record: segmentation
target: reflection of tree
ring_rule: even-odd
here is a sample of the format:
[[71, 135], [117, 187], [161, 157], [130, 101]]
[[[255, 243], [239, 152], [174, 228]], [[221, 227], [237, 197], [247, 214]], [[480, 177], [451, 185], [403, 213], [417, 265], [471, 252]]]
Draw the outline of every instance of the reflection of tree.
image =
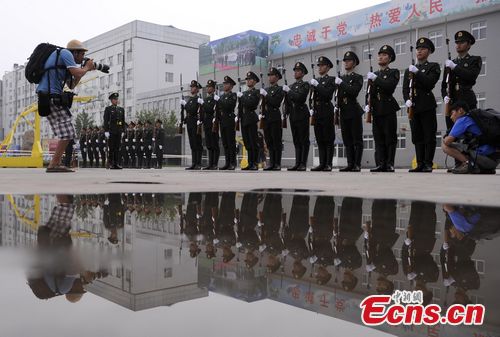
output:
[[89, 216], [93, 211], [92, 207], [88, 207], [90, 206], [85, 202], [87, 197], [86, 195], [75, 195], [74, 199], [74, 203], [76, 206], [76, 212], [77, 218], [84, 220], [88, 218]]
[[94, 119], [87, 113], [88, 112], [83, 111], [77, 115], [75, 125], [78, 136], [79, 135], [82, 128], [94, 127], [95, 123]]

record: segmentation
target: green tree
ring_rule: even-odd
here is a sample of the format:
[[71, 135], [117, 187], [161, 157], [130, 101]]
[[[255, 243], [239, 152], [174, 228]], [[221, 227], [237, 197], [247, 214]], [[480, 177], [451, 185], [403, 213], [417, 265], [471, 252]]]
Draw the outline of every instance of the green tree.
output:
[[137, 113], [137, 120], [143, 122], [150, 121], [154, 124], [156, 120], [160, 119], [162, 121], [166, 136], [175, 136], [177, 132], [177, 126], [178, 120], [174, 111], [167, 112], [158, 110], [157, 108], [153, 110], [142, 110]]
[[76, 120], [76, 130], [78, 135], [80, 135], [80, 132], [82, 128], [94, 127], [95, 123], [94, 119], [90, 117], [90, 116], [87, 112], [83, 111], [77, 115]]

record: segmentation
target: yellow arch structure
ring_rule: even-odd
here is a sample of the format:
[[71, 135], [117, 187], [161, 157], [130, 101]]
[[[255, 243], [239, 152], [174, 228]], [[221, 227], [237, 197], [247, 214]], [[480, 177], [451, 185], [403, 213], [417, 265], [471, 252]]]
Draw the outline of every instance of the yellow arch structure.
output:
[[[40, 117], [38, 113], [38, 104], [34, 103], [26, 108], [16, 119], [10, 131], [0, 145], [0, 167], [31, 168], [43, 168], [43, 150], [41, 145], [40, 124]], [[8, 156], [10, 147], [11, 147], [15, 132], [19, 123], [24, 120], [34, 129], [34, 141], [30, 156]], [[74, 96], [74, 102], [88, 102], [95, 98], [93, 96]], [[34, 122], [30, 121], [27, 117], [33, 113], [35, 115]]]

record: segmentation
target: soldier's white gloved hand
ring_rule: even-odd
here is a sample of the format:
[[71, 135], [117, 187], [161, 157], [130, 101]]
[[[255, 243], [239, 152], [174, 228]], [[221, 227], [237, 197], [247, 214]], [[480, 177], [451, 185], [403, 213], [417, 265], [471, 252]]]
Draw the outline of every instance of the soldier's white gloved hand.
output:
[[213, 118], [212, 123], [215, 123], [216, 122], [216, 118]]
[[185, 106], [187, 102], [183, 99], [181, 99], [180, 104], [183, 106]]
[[148, 149], [150, 149], [151, 151], [152, 148], [151, 144], [150, 146], [149, 144]]
[[447, 96], [445, 96], [444, 99], [443, 98], [445, 104], [448, 104], [450, 102], [450, 98]]
[[240, 98], [244, 95], [243, 94], [242, 92], [237, 92], [237, 97]]
[[136, 139], [134, 137], [133, 142], [136, 142]]
[[340, 85], [343, 81], [340, 77], [336, 77], [335, 79], [335, 83], [336, 85]]
[[366, 113], [370, 112], [370, 106], [366, 105], [364, 108], [364, 112]]
[[339, 113], [339, 108], [338, 107], [334, 107], [334, 113], [337, 114]]
[[110, 134], [109, 132], [105, 132], [105, 137], [108, 138], [109, 138]]
[[410, 106], [411, 108], [413, 104], [411, 100], [408, 99], [405, 103], [406, 107], [410, 108]]
[[127, 152], [129, 149], [129, 147], [127, 145], [126, 148]]
[[289, 92], [290, 91], [290, 87], [289, 89], [288, 85], [283, 85], [282, 89], [284, 90], [282, 91]]
[[197, 125], [201, 125], [202, 123], [202, 121], [198, 120], [197, 123]]
[[405, 245], [408, 246], [412, 243], [412, 240], [410, 238], [406, 238], [404, 241]]
[[238, 121], [238, 117], [235, 117], [234, 120], [237, 124]]
[[368, 72], [367, 75], [367, 79], [370, 80], [374, 80], [378, 77], [377, 76], [376, 74], [372, 72]]
[[159, 145], [159, 149], [161, 150], [163, 148], [162, 145]]
[[261, 114], [259, 114], [258, 117], [259, 120], [261, 120], [265, 117]]
[[214, 100], [217, 101], [221, 98], [216, 94], [214, 96]]
[[261, 88], [260, 90], [260, 94], [265, 97], [266, 95], [267, 97], [267, 91], [265, 89]]
[[197, 104], [204, 104], [204, 100], [202, 98], [198, 98], [197, 102], [199, 103]]
[[456, 64], [452, 61], [448, 59], [445, 62], [445, 66], [448, 67], [453, 70], [457, 65], [458, 64]]
[[314, 115], [314, 110], [312, 109], [311, 108], [309, 112], [311, 117], [312, 116]]
[[408, 68], [410, 72], [415, 73], [417, 73], [419, 71], [418, 68], [414, 65], [410, 65]]
[[449, 277], [443, 280], [444, 287], [445, 286], [447, 287], [453, 284], [454, 282], [455, 284], [455, 279], [453, 277]]
[[319, 83], [317, 80], [313, 78], [314, 79], [311, 79], [309, 83], [313, 86], [316, 87]]

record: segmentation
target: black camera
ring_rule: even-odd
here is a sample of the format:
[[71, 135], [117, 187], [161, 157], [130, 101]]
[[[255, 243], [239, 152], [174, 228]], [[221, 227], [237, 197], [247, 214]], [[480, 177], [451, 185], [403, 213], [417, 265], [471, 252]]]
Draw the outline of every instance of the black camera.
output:
[[[101, 64], [96, 62], [94, 62], [94, 70], [96, 70], [100, 71], [104, 73], [109, 73], [110, 66], [105, 64]], [[88, 58], [84, 58], [82, 63], [82, 67], [84, 67], [87, 61], [91, 59]]]

